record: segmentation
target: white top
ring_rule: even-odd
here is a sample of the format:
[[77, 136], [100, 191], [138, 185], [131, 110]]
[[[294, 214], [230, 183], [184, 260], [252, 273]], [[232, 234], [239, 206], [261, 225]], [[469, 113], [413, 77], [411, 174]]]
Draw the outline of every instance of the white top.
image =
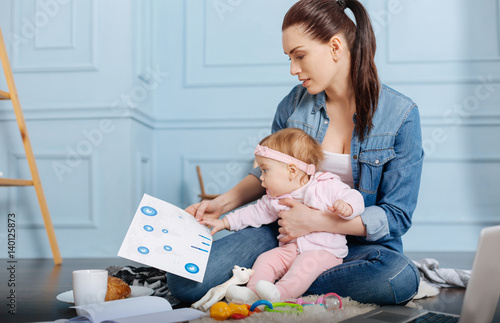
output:
[[334, 153], [323, 150], [325, 158], [319, 166], [317, 171], [326, 171], [330, 172], [339, 176], [342, 182], [348, 185], [352, 188], [354, 188], [353, 178], [352, 173], [351, 158], [351, 154], [342, 154]]

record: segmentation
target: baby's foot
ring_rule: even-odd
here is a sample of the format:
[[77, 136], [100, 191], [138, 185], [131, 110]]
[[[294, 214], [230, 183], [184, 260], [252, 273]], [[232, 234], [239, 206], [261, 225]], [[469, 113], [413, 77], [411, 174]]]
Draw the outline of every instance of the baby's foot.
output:
[[252, 290], [246, 287], [245, 287], [233, 285], [229, 287], [228, 286], [225, 297], [228, 303], [233, 303], [252, 304], [260, 299]]
[[257, 293], [261, 299], [264, 299], [270, 301], [271, 303], [280, 301], [280, 294], [278, 289], [275, 285], [270, 282], [262, 280], [261, 280], [259, 281], [258, 281], [255, 288], [256, 288]]

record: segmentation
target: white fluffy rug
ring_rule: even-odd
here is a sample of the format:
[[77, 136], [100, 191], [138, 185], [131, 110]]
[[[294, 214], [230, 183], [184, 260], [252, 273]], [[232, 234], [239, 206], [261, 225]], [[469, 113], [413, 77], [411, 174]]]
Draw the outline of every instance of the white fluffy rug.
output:
[[[227, 320], [223, 322], [240, 322], [244, 323], [269, 322], [305, 322], [310, 323], [316, 322], [320, 323], [331, 322], [339, 322], [346, 319], [369, 311], [378, 307], [377, 305], [371, 304], [363, 304], [352, 300], [348, 298], [342, 298], [342, 309], [331, 312], [327, 311], [324, 307], [317, 305], [303, 307], [303, 313], [299, 314], [293, 314], [270, 312], [266, 312], [256, 313], [242, 320]], [[189, 322], [196, 323], [208, 323], [219, 322], [208, 316], [200, 319]], [[303, 298], [307, 302], [314, 302], [319, 296], [308, 296]]]

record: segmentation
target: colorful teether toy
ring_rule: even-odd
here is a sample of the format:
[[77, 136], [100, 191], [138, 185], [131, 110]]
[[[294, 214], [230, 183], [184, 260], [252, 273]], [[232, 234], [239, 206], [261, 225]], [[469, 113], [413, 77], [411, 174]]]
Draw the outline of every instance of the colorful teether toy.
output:
[[228, 304], [224, 302], [218, 302], [211, 306], [210, 311], [210, 317], [216, 320], [225, 320], [229, 318], [234, 319], [241, 319], [246, 317], [256, 312], [260, 312], [260, 309], [250, 310], [250, 305], [244, 304], [240, 304], [230, 303]]

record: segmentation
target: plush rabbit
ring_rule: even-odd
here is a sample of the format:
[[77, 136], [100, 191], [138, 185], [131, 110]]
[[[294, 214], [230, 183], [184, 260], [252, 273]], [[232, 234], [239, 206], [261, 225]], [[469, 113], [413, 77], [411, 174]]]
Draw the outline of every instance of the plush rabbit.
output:
[[233, 271], [232, 269], [233, 274], [232, 278], [222, 284], [212, 288], [198, 301], [192, 304], [192, 307], [204, 311], [208, 309], [214, 304], [224, 298], [227, 290], [229, 286], [246, 284], [251, 276], [254, 272], [253, 270], [241, 267], [235, 265]]

